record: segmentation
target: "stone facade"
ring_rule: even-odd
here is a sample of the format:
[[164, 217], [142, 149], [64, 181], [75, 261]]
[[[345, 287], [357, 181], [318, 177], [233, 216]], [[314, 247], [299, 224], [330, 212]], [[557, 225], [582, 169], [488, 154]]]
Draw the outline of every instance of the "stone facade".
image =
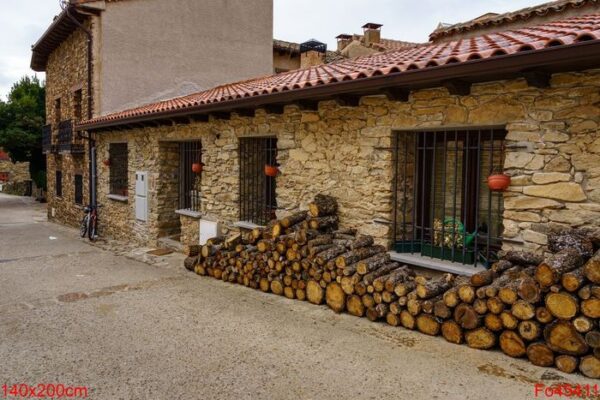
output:
[[[49, 57], [46, 74], [46, 123], [52, 125], [53, 138], [55, 142], [58, 131], [58, 120], [75, 120], [75, 92], [81, 89], [81, 116], [85, 119], [88, 114], [87, 89], [87, 38], [84, 32], [78, 29], [65, 40]], [[82, 217], [82, 206], [75, 203], [75, 175], [83, 175], [83, 203], [87, 204], [89, 197], [88, 179], [89, 175], [87, 146], [85, 142], [75, 138], [75, 143], [84, 144], [85, 154], [47, 154], [47, 184], [48, 214], [49, 218], [65, 224], [74, 226], [78, 225]], [[56, 196], [56, 171], [62, 171], [62, 196]], [[60, 118], [56, 117], [56, 99], [60, 99]], [[85, 26], [92, 28], [90, 19]]]
[[[164, 190], [174, 190], [175, 168], [165, 160], [165, 147], [172, 141], [195, 139], [202, 140], [204, 169], [202, 175], [202, 215], [222, 221], [226, 232], [239, 217], [239, 171], [238, 138], [253, 136], [276, 136], [281, 174], [277, 178], [277, 201], [280, 215], [302, 208], [318, 193], [330, 194], [339, 199], [341, 224], [375, 236], [380, 243], [390, 245], [393, 241], [391, 223], [394, 217], [395, 137], [402, 137], [401, 131], [443, 127], [462, 128], [503, 125], [507, 130], [504, 171], [513, 177], [512, 186], [504, 194], [504, 236], [509, 239], [504, 246], [543, 251], [549, 229], [567, 226], [600, 226], [600, 70], [558, 74], [552, 76], [551, 87], [545, 89], [529, 87], [523, 79], [473, 85], [470, 96], [454, 96], [442, 88], [414, 91], [407, 102], [390, 101], [382, 96], [363, 97], [358, 107], [342, 107], [332, 101], [320, 102], [319, 111], [302, 111], [294, 105], [286, 106], [283, 115], [268, 114], [259, 109], [253, 118], [232, 115], [231, 120], [211, 119], [204, 123], [142, 128], [98, 134], [99, 158], [106, 152], [111, 141], [127, 141], [130, 147], [129, 167], [130, 189], [127, 204], [108, 200], [107, 170], [100, 169], [99, 202], [105, 204], [102, 217], [108, 234], [153, 243], [161, 234], [161, 225], [175, 213]], [[138, 170], [149, 170], [149, 219], [144, 223], [135, 220], [132, 175]], [[196, 240], [196, 236], [184, 229], [184, 240]], [[182, 218], [180, 222], [186, 226], [188, 219]]]
[[8, 157], [4, 158], [2, 156], [3, 153], [0, 149], [0, 176], [0, 186], [2, 186], [1, 191], [10, 194], [25, 195], [28, 191], [30, 187], [29, 182], [31, 181], [29, 169], [29, 162], [19, 162], [13, 163]]

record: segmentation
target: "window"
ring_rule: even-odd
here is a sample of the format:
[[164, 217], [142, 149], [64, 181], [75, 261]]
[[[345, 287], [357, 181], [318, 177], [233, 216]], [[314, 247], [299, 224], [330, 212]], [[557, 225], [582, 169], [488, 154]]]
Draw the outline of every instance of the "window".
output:
[[276, 202], [276, 177], [267, 175], [265, 166], [276, 167], [277, 149], [277, 139], [272, 137], [265, 137], [263, 138], [244, 138], [240, 139], [240, 220], [246, 221], [261, 225], [265, 225], [270, 220], [275, 218]]
[[58, 197], [62, 197], [62, 171], [58, 170], [55, 173], [55, 195]]
[[490, 191], [487, 185], [487, 177], [494, 172], [502, 172], [504, 156], [503, 142], [506, 132], [502, 129], [480, 129], [476, 130], [445, 130], [425, 132], [410, 132], [400, 133], [397, 138], [396, 197], [396, 216], [395, 220], [396, 248], [398, 252], [419, 252], [423, 255], [468, 264], [492, 262], [501, 246], [503, 203], [502, 193]]
[[184, 210], [188, 210], [197, 212], [200, 211], [200, 201], [201, 173], [198, 168], [202, 168], [201, 145], [201, 141], [195, 141], [191, 142], [183, 142], [179, 143], [179, 209]]
[[109, 176], [110, 194], [124, 196], [128, 196], [128, 151], [126, 143], [111, 143], [109, 146], [109, 151], [110, 171]]
[[79, 205], [83, 205], [83, 176], [80, 174], [76, 174], [74, 178], [75, 199], [75, 203]]
[[82, 117], [82, 90], [80, 89], [76, 90], [73, 94], [73, 114], [75, 121], [81, 121]]
[[55, 99], [54, 115], [55, 123], [58, 124], [60, 123], [62, 119], [61, 106], [61, 99], [59, 98]]

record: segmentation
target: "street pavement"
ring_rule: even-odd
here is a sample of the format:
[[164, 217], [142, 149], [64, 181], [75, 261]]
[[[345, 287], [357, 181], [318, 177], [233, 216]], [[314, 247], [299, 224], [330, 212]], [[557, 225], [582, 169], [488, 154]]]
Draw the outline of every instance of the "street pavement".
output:
[[28, 199], [0, 194], [0, 399], [5, 398], [2, 386], [23, 385], [30, 387], [52, 384], [74, 389], [85, 388], [90, 399], [494, 399], [543, 399], [545, 394], [535, 392], [536, 384], [547, 386], [559, 383], [597, 384], [578, 375], [567, 375], [553, 369], [538, 368], [523, 359], [512, 359], [496, 351], [481, 351], [447, 343], [443, 339], [331, 312], [328, 308], [290, 300], [188, 273], [182, 268], [182, 255], [150, 256], [147, 249], [105, 240], [94, 245], [78, 237], [76, 230], [46, 221], [45, 207]]

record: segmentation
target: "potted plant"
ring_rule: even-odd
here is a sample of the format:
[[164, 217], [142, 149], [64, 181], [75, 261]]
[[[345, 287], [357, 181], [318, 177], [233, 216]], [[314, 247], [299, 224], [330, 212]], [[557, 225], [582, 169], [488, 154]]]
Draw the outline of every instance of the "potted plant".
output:
[[197, 174], [199, 174], [202, 172], [204, 164], [202, 162], [192, 163], [192, 171]]
[[493, 173], [488, 176], [487, 180], [488, 186], [491, 191], [505, 191], [510, 185], [511, 181], [511, 177], [503, 173]]
[[278, 172], [278, 167], [274, 165], [265, 164], [264, 171], [265, 175], [270, 177], [274, 177], [277, 176]]

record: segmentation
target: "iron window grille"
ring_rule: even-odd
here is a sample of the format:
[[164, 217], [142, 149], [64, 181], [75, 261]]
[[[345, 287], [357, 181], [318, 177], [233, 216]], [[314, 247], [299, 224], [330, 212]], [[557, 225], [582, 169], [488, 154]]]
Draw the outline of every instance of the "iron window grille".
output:
[[481, 263], [487, 266], [497, 258], [496, 254], [502, 244], [503, 220], [503, 193], [490, 191], [486, 182], [489, 175], [495, 172], [501, 172], [504, 164], [504, 144], [505, 130], [500, 128], [486, 128], [470, 130], [443, 130], [399, 133], [396, 138], [396, 155], [395, 188], [396, 200], [394, 224], [396, 251], [406, 253], [419, 253], [425, 256], [468, 264]]
[[56, 172], [55, 170], [55, 195], [58, 197], [62, 197], [63, 193], [62, 186], [62, 172], [61, 170], [57, 170]]
[[82, 118], [82, 89], [79, 89], [73, 92], [73, 113], [75, 121], [79, 122]]
[[201, 194], [201, 173], [195, 173], [193, 170], [193, 165], [196, 164], [202, 165], [202, 149], [200, 141], [192, 141], [190, 142], [183, 142], [179, 143], [179, 209], [184, 210], [188, 210], [196, 212], [200, 212]]
[[75, 203], [79, 205], [83, 205], [83, 176], [80, 174], [76, 174], [74, 177], [74, 190], [75, 200], [74, 198]]
[[274, 218], [277, 207], [276, 198], [276, 177], [266, 175], [264, 166], [277, 166], [277, 139], [273, 137], [262, 137], [260, 138], [241, 138], [239, 146], [240, 170], [240, 191], [239, 196], [240, 220], [262, 225], [266, 225], [268, 221]]
[[42, 127], [42, 149], [44, 154], [52, 153], [54, 151], [52, 137], [52, 124], [48, 124]]
[[124, 196], [128, 196], [128, 148], [127, 143], [109, 143], [109, 155], [110, 169], [109, 178], [110, 194]]

